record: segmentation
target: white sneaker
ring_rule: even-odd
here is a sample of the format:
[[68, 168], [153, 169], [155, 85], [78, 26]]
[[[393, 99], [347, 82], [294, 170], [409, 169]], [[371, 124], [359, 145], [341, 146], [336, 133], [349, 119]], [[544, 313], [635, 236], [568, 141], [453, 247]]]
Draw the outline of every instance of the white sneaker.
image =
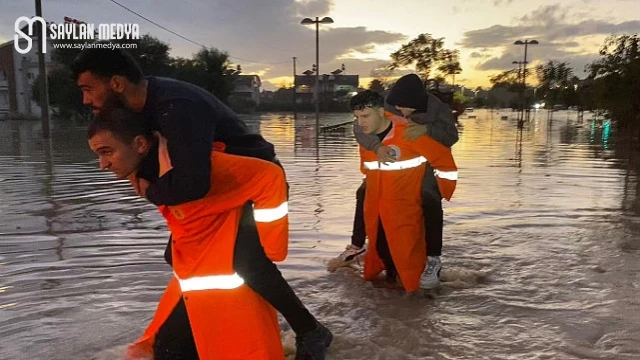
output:
[[342, 267], [346, 267], [359, 260], [361, 255], [366, 252], [366, 247], [363, 246], [362, 248], [356, 247], [350, 244], [346, 248], [338, 257], [330, 259], [327, 264], [327, 271], [333, 272]]
[[356, 261], [357, 257], [365, 253], [366, 251], [366, 246], [361, 247], [357, 247], [351, 244], [349, 244], [346, 248], [337, 258], [344, 262], [344, 263], [349, 264], [355, 261]]
[[442, 265], [441, 261], [440, 256], [429, 256], [426, 269], [422, 275], [420, 281], [420, 287], [424, 289], [432, 289], [440, 286], [440, 282], [439, 278]]

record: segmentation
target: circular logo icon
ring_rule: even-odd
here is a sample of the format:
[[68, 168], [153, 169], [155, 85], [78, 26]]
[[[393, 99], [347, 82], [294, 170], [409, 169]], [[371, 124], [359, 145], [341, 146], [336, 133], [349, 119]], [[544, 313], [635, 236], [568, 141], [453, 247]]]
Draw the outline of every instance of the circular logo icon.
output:
[[176, 208], [175, 208], [171, 210], [173, 214], [176, 219], [180, 220], [184, 219], [185, 215], [184, 214], [180, 209]]
[[400, 148], [395, 145], [389, 145], [389, 147], [393, 153], [393, 157], [397, 160], [401, 157], [401, 152]]

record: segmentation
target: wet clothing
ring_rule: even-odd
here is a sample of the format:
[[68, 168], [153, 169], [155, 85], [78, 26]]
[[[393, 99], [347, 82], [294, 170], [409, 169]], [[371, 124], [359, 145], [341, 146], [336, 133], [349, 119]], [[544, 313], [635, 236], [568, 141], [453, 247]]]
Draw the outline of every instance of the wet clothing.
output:
[[[281, 261], [286, 257], [288, 245], [288, 220], [287, 189], [283, 171], [272, 163], [257, 159], [236, 156], [214, 151], [210, 161], [217, 166], [212, 167], [210, 179], [215, 184], [204, 198], [176, 206], [160, 206], [159, 210], [165, 218], [173, 237], [172, 255], [174, 274], [159, 304], [154, 318], [142, 337], [136, 343], [137, 347], [169, 354], [176, 351], [188, 351], [189, 345], [188, 336], [183, 337], [183, 341], [173, 341], [167, 333], [177, 329], [163, 330], [163, 324], [172, 323], [184, 327], [185, 315], [179, 305], [182, 298], [199, 359], [284, 359], [276, 312], [267, 302], [250, 288], [234, 264], [234, 253], [245, 251], [237, 247], [241, 238], [251, 237], [258, 241], [267, 257], [273, 261]], [[253, 230], [247, 228], [247, 222], [254, 224]]]
[[212, 94], [197, 86], [186, 82], [165, 78], [149, 76], [145, 78], [148, 82], [146, 103], [142, 111], [151, 129], [159, 131], [168, 141], [168, 146], [173, 168], [151, 185], [146, 192], [146, 197], [156, 205], [175, 205], [202, 198], [210, 189], [209, 177], [211, 164], [209, 159], [214, 141], [225, 142], [229, 153], [271, 160], [276, 156], [273, 145], [257, 134], [251, 134], [245, 123], [240, 120], [236, 114]]
[[439, 191], [443, 198], [449, 200], [454, 193], [457, 177], [457, 169], [450, 149], [426, 135], [410, 142], [403, 138], [407, 120], [401, 117], [386, 113], [393, 123], [393, 127], [381, 143], [395, 150], [397, 157], [396, 162], [385, 164], [378, 162], [376, 153], [360, 147], [362, 170], [366, 177], [366, 193], [364, 203], [364, 214], [366, 233], [369, 237], [370, 245], [365, 257], [364, 279], [371, 280], [386, 267], [377, 250], [377, 240], [380, 220], [386, 235], [391, 256], [403, 286], [408, 292], [418, 289], [420, 276], [426, 264], [426, 255], [424, 237], [424, 218], [420, 196], [422, 180], [427, 162], [433, 167]]
[[[423, 191], [422, 196], [422, 205], [424, 218], [426, 249], [427, 256], [440, 256], [442, 252], [443, 214], [443, 212], [441, 200], [437, 199], [431, 195], [426, 195]], [[364, 218], [364, 202], [366, 187], [366, 182], [363, 181], [356, 192], [356, 205], [354, 217], [351, 241], [351, 245], [361, 248], [365, 245], [366, 239], [366, 234]], [[439, 193], [437, 184], [429, 191]], [[423, 179], [423, 189], [425, 189], [425, 183], [429, 177], [425, 176]], [[427, 165], [428, 169], [425, 172], [433, 171], [431, 167]], [[433, 182], [428, 181], [429, 185]]]
[[[441, 198], [431, 165], [427, 163], [422, 188], [422, 198], [424, 218], [426, 250], [429, 256], [441, 256], [443, 232], [443, 214]], [[427, 135], [446, 146], [450, 147], [458, 141], [458, 132], [455, 124], [455, 120], [449, 107], [434, 95], [427, 93], [427, 112], [417, 112], [411, 115], [411, 120], [427, 126]], [[364, 246], [366, 240], [363, 210], [364, 198], [364, 182], [356, 193], [356, 203], [351, 244], [358, 247]], [[354, 134], [359, 144], [369, 150], [375, 151], [382, 144], [378, 136], [364, 134], [359, 126], [354, 124]], [[393, 115], [402, 116], [394, 106], [385, 103], [385, 110]]]
[[[175, 205], [202, 198], [210, 189], [210, 180], [212, 139], [224, 143], [226, 153], [263, 159], [278, 164], [273, 145], [257, 134], [250, 134], [247, 126], [223, 103], [205, 90], [192, 84], [171, 79], [150, 76], [145, 78], [148, 82], [146, 103], [143, 112], [152, 129], [160, 131], [168, 140], [168, 146], [173, 168], [162, 177], [158, 178], [159, 166], [157, 159], [157, 147], [153, 149], [141, 165], [137, 175], [151, 182], [146, 194], [150, 201], [157, 205]], [[239, 239], [248, 250], [236, 254], [235, 265], [245, 278], [246, 283], [280, 312], [298, 335], [315, 329], [317, 321], [303, 305], [274, 264], [265, 255], [259, 244], [255, 245], [255, 239], [250, 237]], [[170, 238], [165, 251], [165, 259], [172, 266], [172, 239]]]

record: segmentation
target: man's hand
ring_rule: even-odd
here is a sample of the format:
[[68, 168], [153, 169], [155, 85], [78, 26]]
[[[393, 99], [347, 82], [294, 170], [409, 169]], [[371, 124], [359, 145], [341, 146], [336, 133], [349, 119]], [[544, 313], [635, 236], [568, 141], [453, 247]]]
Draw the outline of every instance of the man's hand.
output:
[[393, 162], [396, 160], [395, 157], [395, 152], [389, 147], [384, 145], [380, 145], [376, 151], [376, 154], [378, 158], [378, 161], [384, 163]]
[[427, 134], [427, 129], [425, 125], [419, 124], [414, 122], [410, 122], [405, 131], [405, 140], [410, 141], [414, 141], [419, 138], [419, 137]]
[[150, 184], [150, 182], [144, 179], [140, 178], [137, 177], [135, 173], [131, 174], [127, 178], [130, 182], [136, 193], [138, 195], [142, 197], [146, 197], [146, 192]]
[[171, 159], [169, 155], [168, 148], [167, 139], [158, 132], [157, 131], [153, 134], [158, 140], [158, 149], [159, 171], [159, 176], [161, 177], [165, 174], [172, 169]]

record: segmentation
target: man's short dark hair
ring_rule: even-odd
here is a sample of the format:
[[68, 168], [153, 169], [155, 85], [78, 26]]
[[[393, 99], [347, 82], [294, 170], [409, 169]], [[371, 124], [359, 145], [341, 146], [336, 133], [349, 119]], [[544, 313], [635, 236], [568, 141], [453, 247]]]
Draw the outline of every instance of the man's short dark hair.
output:
[[86, 48], [75, 58], [71, 66], [76, 81], [81, 74], [88, 71], [98, 76], [108, 79], [115, 75], [123, 76], [133, 83], [139, 83], [142, 79], [143, 73], [139, 65], [130, 54], [121, 49], [95, 48]]
[[350, 100], [350, 109], [353, 111], [358, 110], [362, 110], [365, 108], [379, 108], [384, 106], [384, 98], [378, 93], [374, 91], [370, 90], [365, 90], [353, 96]]
[[120, 140], [127, 144], [132, 142], [135, 137], [141, 135], [151, 139], [153, 136], [151, 131], [142, 115], [136, 113], [131, 110], [124, 108], [114, 107], [116, 108], [107, 108], [98, 113], [90, 124], [88, 129], [87, 138], [90, 139], [99, 132], [104, 131], [109, 131]]

